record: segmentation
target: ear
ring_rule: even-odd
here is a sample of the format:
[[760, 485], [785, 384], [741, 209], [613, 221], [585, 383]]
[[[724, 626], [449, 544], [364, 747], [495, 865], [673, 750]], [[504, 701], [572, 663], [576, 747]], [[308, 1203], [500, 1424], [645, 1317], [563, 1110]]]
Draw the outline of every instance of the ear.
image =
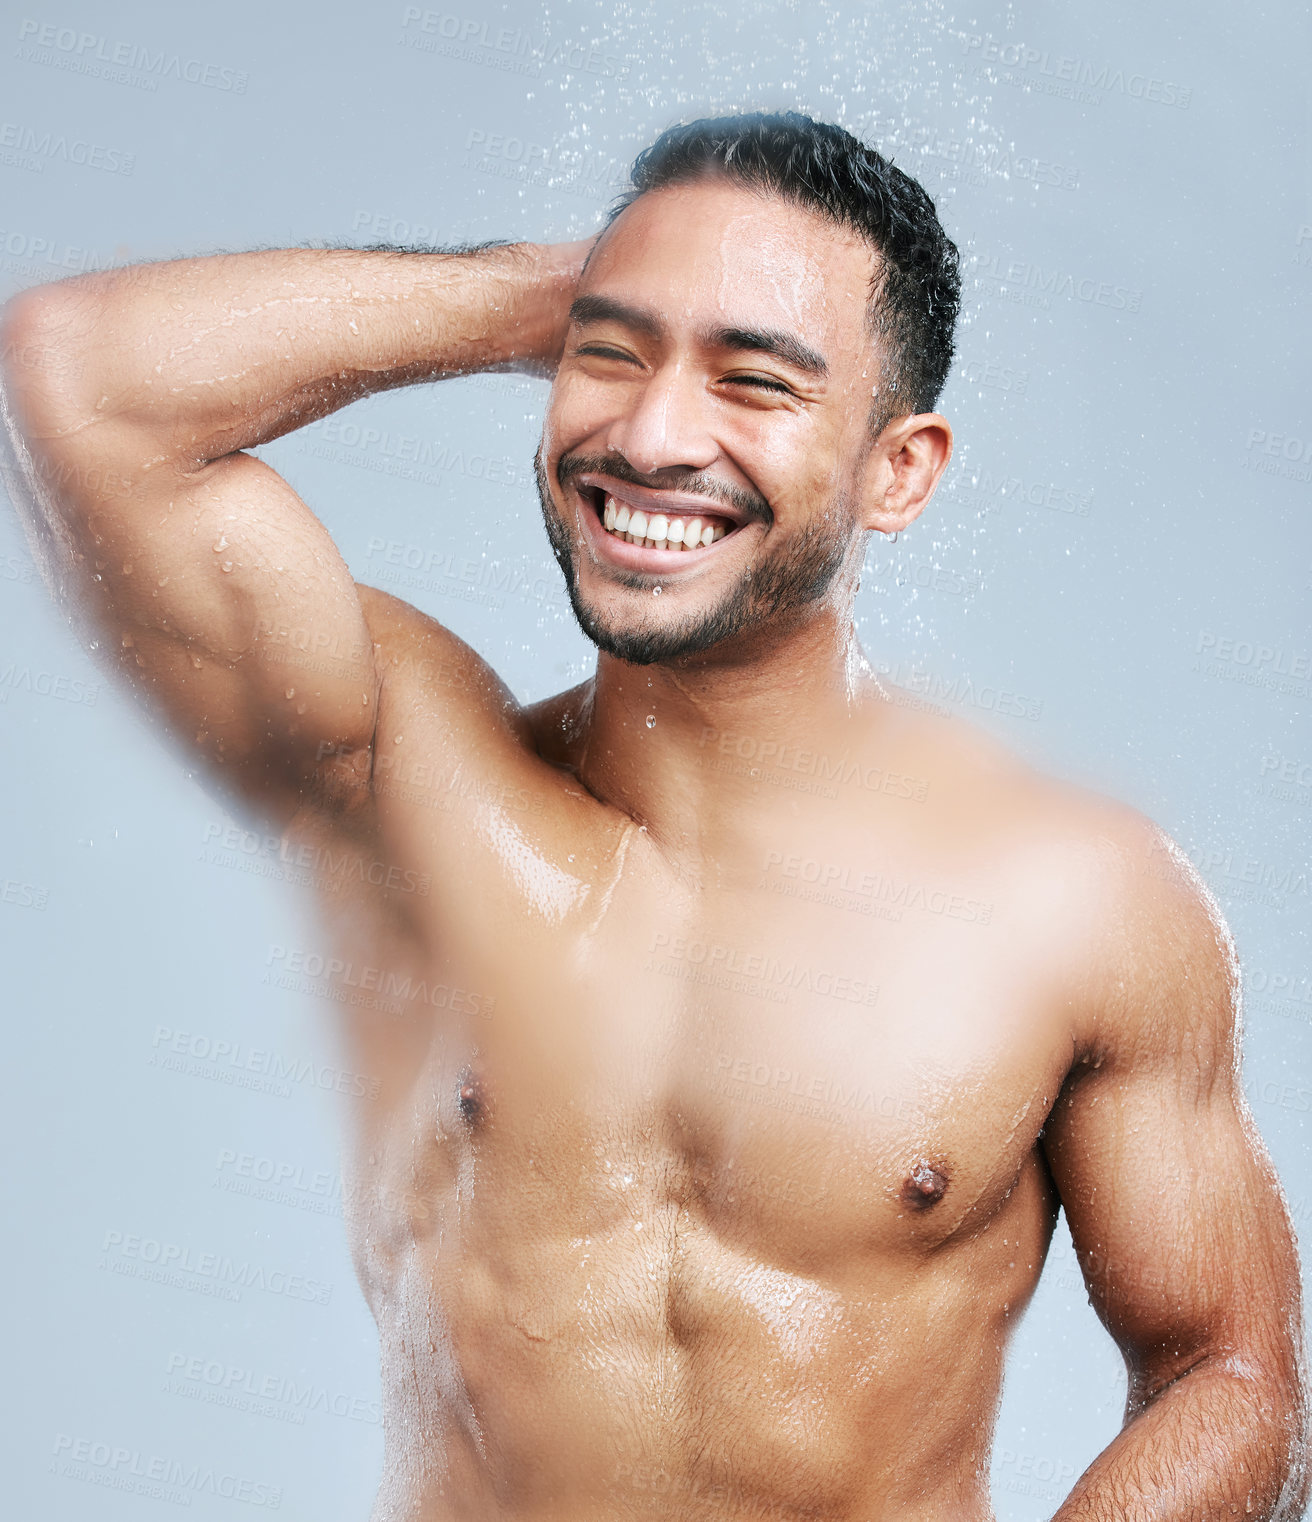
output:
[[889, 534], [898, 532], [914, 521], [928, 504], [951, 457], [953, 441], [951, 425], [938, 413], [909, 414], [889, 422], [871, 447], [865, 466], [863, 489], [863, 527]]

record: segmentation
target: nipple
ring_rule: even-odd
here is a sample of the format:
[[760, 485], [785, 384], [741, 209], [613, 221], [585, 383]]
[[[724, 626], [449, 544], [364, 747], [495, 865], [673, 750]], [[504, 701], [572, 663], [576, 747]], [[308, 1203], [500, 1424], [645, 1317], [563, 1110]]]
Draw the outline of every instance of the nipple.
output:
[[480, 1120], [485, 1112], [486, 1102], [483, 1082], [470, 1066], [466, 1065], [457, 1077], [457, 1103], [462, 1117], [471, 1127]]
[[927, 1208], [942, 1198], [948, 1186], [949, 1178], [946, 1169], [934, 1165], [926, 1159], [920, 1159], [912, 1168], [902, 1187], [902, 1198], [905, 1203], [917, 1209]]

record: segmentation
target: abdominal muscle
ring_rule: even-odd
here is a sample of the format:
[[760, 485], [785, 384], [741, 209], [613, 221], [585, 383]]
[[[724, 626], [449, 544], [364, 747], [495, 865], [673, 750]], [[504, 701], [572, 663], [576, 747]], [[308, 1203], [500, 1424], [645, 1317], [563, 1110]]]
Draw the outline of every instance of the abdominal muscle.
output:
[[439, 1522], [468, 1517], [588, 1522], [595, 1518], [869, 1519], [898, 1516], [922, 1522], [988, 1518], [988, 1441], [999, 1393], [1008, 1315], [1028, 1300], [1038, 1269], [1014, 1272], [1020, 1237], [1047, 1237], [1040, 1191], [1021, 1187], [982, 1236], [933, 1254], [858, 1252], [799, 1267], [772, 1262], [763, 1245], [730, 1241], [697, 1205], [651, 1193], [580, 1212], [584, 1229], [573, 1235], [540, 1218], [534, 1191], [501, 1190], [492, 1184], [461, 1201], [453, 1188], [429, 1231], [414, 1232], [370, 1293], [382, 1338], [387, 1459], [374, 1522]]

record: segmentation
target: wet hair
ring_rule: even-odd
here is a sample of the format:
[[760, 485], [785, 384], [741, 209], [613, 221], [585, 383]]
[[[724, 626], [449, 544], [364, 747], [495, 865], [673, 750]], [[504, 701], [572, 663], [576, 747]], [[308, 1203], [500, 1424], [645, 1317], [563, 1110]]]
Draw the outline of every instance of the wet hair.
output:
[[951, 368], [961, 286], [958, 250], [941, 227], [933, 201], [919, 183], [844, 129], [791, 111], [779, 113], [758, 112], [698, 120], [669, 128], [634, 160], [630, 188], [613, 205], [606, 226], [644, 193], [717, 175], [807, 208], [861, 235], [878, 254], [867, 310], [867, 328], [881, 344], [884, 365], [869, 421], [876, 434], [892, 417], [933, 410]]

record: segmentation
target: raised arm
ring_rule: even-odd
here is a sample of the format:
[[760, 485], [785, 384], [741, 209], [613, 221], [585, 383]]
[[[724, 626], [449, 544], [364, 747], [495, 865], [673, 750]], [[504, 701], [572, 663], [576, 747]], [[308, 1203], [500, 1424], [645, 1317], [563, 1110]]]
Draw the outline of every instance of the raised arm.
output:
[[182, 260], [84, 276], [24, 292], [5, 307], [0, 335], [6, 419], [28, 487], [30, 526], [49, 575], [89, 639], [120, 668], [178, 736], [211, 764], [225, 784], [285, 818], [317, 791], [325, 795], [370, 772], [360, 759], [373, 742], [379, 678], [358, 590], [324, 527], [281, 476], [247, 451], [372, 392], [487, 368], [551, 373], [563, 342], [566, 316], [586, 245], [520, 245], [462, 253], [285, 250]]
[[1061, 1522], [1186, 1522], [1233, 1516], [1247, 1522], [1291, 1522], [1301, 1514], [1306, 1488], [1306, 1440], [1298, 1264], [1283, 1196], [1240, 1089], [1236, 1032], [1238, 984], [1233, 948], [1226, 927], [1190, 865], [1165, 837], [1142, 822], [1121, 823], [1109, 848], [1115, 884], [1105, 905], [1112, 914], [1093, 1019], [1076, 1066], [1045, 1129], [1045, 1145], [1094, 1307], [1125, 1356], [1129, 1380], [1124, 1429], [1084, 1474], [1057, 1515]]

